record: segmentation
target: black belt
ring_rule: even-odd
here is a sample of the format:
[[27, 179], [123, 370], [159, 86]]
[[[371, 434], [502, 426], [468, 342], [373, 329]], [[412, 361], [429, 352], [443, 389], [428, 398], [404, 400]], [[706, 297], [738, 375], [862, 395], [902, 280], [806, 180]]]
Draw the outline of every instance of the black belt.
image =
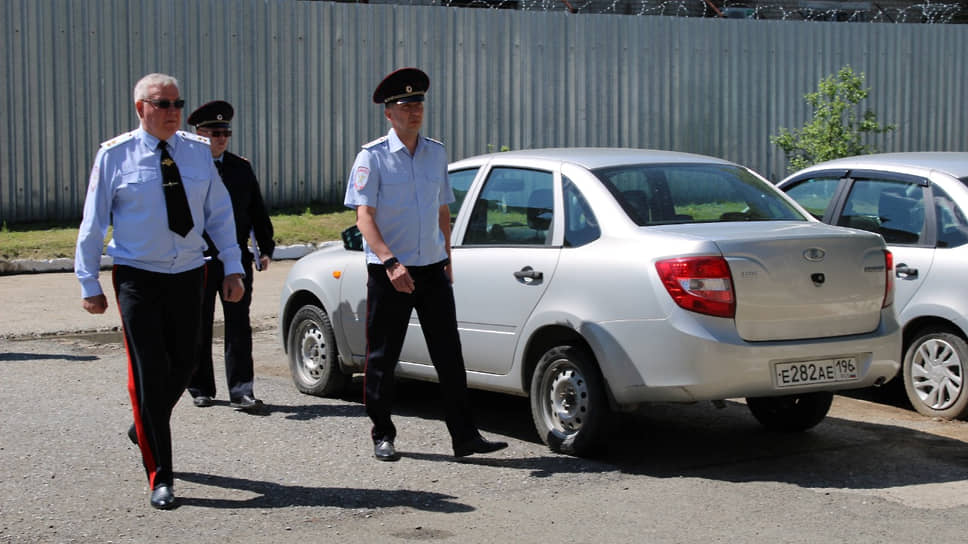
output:
[[[420, 274], [440, 270], [450, 263], [450, 258], [445, 258], [444, 260], [427, 265], [418, 265], [412, 266], [408, 265], [404, 265], [411, 274]], [[382, 268], [380, 269], [385, 269], [384, 265], [377, 263], [371, 263], [367, 266]]]

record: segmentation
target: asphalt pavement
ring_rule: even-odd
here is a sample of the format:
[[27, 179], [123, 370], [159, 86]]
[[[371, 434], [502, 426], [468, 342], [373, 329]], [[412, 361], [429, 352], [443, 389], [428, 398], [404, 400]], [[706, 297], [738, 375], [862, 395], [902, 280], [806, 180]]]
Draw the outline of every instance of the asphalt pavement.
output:
[[[110, 270], [101, 270], [101, 284], [109, 300], [108, 310], [102, 315], [92, 315], [83, 310], [80, 285], [73, 272], [59, 272], [5, 275], [0, 277], [0, 298], [4, 309], [0, 314], [0, 338], [18, 338], [68, 334], [120, 333], [120, 318], [114, 298]], [[278, 314], [279, 298], [285, 279], [295, 260], [274, 260], [266, 271], [255, 272], [252, 304], [250, 314], [254, 327], [270, 326]], [[216, 305], [216, 323], [221, 323], [222, 318], [220, 306]]]
[[[0, 376], [4, 402], [0, 418], [0, 543], [97, 542], [222, 542], [285, 543], [371, 541], [461, 543], [583, 541], [671, 544], [754, 542], [873, 544], [922, 541], [963, 542], [968, 511], [968, 422], [933, 420], [906, 409], [838, 394], [828, 419], [806, 433], [766, 433], [740, 401], [728, 401], [719, 409], [707, 403], [647, 406], [635, 413], [614, 415], [622, 430], [609, 437], [599, 458], [581, 459], [551, 453], [535, 433], [528, 399], [481, 391], [470, 392], [478, 423], [486, 436], [507, 441], [510, 447], [491, 455], [454, 459], [440, 411], [436, 384], [408, 383], [399, 387], [394, 417], [402, 459], [397, 464], [374, 461], [359, 377], [336, 399], [301, 395], [292, 384], [287, 359], [274, 330], [280, 291], [294, 260], [280, 260], [255, 277], [253, 350], [258, 396], [266, 401], [266, 413], [254, 415], [231, 410], [224, 389], [213, 407], [200, 409], [182, 400], [172, 414], [178, 509], [163, 512], [151, 509], [140, 454], [125, 436], [131, 416], [124, 348], [117, 342], [119, 319], [115, 303], [102, 315], [88, 315], [81, 307], [79, 283], [71, 272], [0, 276]], [[108, 270], [101, 281], [112, 299]], [[222, 360], [215, 356], [216, 376], [222, 376]], [[113, 335], [114, 342], [101, 341], [100, 334]]]

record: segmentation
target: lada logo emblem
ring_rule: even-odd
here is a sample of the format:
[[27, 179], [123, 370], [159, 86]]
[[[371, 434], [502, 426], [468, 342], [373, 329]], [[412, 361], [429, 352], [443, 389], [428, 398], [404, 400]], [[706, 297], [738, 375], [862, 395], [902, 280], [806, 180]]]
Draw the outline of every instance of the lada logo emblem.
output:
[[825, 257], [825, 251], [819, 248], [809, 248], [803, 252], [803, 257], [808, 261], [814, 262], [818, 262], [822, 261]]

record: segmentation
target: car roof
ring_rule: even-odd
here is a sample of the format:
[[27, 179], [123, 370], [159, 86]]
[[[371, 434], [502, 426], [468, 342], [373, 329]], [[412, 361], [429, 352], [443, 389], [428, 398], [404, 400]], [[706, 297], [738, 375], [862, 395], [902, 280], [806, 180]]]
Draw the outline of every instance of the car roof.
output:
[[590, 169], [631, 164], [656, 163], [696, 163], [735, 164], [729, 161], [704, 155], [672, 151], [625, 148], [562, 147], [500, 152], [474, 156], [452, 163], [451, 167], [460, 167], [464, 163], [478, 163], [491, 158], [498, 161], [509, 160], [517, 161], [524, 160], [546, 160], [572, 163]]
[[817, 164], [798, 172], [793, 176], [811, 171], [835, 169], [883, 169], [887, 167], [902, 168], [910, 172], [920, 171], [925, 174], [929, 171], [940, 171], [957, 178], [968, 177], [968, 152], [897, 152], [865, 155], [836, 159]]

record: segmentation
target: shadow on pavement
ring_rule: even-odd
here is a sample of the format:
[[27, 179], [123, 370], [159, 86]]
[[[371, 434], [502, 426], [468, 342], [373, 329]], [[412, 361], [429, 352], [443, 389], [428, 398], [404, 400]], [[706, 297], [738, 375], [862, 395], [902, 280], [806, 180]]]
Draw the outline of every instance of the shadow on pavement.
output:
[[[807, 488], [876, 489], [925, 484], [968, 481], [968, 446], [966, 442], [897, 425], [864, 422], [828, 416], [819, 426], [802, 433], [769, 432], [756, 421], [742, 402], [726, 402], [725, 408], [717, 409], [711, 403], [650, 405], [632, 414], [614, 414], [607, 438], [598, 454], [589, 458], [577, 458], [551, 453], [534, 458], [470, 457], [458, 462], [529, 470], [536, 476], [548, 476], [559, 473], [606, 472], [614, 471], [663, 478], [692, 477], [732, 482], [783, 482]], [[533, 426], [528, 399], [481, 391], [470, 392], [480, 428], [492, 438], [506, 437], [541, 445]], [[394, 414], [440, 420], [438, 385], [420, 382], [400, 382]], [[404, 457], [454, 462], [451, 456], [401, 452]]]
[[445, 513], [458, 513], [474, 511], [474, 507], [455, 501], [456, 497], [439, 493], [413, 490], [341, 488], [337, 487], [313, 487], [286, 485], [272, 482], [187, 472], [179, 472], [176, 478], [198, 484], [253, 493], [258, 496], [242, 499], [210, 499], [179, 496], [179, 503], [183, 506], [235, 509], [244, 508], [286, 508], [295, 506], [322, 507], [336, 507], [352, 509], [363, 508], [371, 509], [404, 506], [421, 510]]
[[0, 362], [4, 361], [15, 362], [37, 361], [41, 360], [46, 361], [62, 360], [69, 361], [81, 361], [85, 362], [99, 360], [100, 357], [91, 355], [89, 356], [83, 356], [62, 354], [30, 353], [5, 352], [0, 354]]

